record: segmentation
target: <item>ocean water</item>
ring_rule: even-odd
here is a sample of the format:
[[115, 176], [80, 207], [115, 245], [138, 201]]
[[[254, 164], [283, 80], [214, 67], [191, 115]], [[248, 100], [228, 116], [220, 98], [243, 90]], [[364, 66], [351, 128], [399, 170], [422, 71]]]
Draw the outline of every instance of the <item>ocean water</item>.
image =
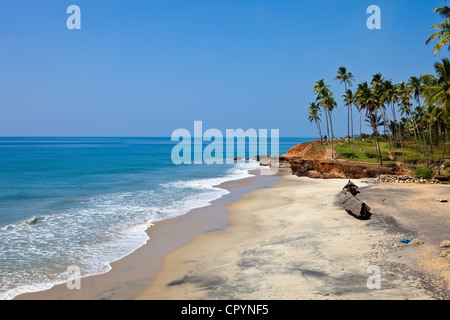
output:
[[[171, 160], [171, 152], [176, 143], [167, 138], [0, 138], [0, 299], [11, 299], [22, 293], [45, 290], [57, 284], [66, 282], [69, 276], [67, 268], [73, 265], [80, 267], [82, 277], [110, 271], [110, 263], [130, 254], [149, 240], [146, 231], [154, 222], [184, 214], [194, 208], [206, 206], [228, 192], [215, 186], [223, 182], [248, 177], [250, 171], [259, 167], [256, 161], [251, 160], [231, 165], [174, 165]], [[280, 138], [280, 155], [298, 143], [312, 140], [307, 138]]]

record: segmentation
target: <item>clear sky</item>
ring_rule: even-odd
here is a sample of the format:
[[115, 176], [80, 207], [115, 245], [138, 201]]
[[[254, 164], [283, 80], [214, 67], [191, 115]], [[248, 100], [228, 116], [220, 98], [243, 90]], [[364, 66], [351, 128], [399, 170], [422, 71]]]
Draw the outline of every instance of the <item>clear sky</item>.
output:
[[[193, 120], [203, 120], [203, 128], [234, 129], [278, 129], [283, 137], [309, 137], [318, 135], [316, 128], [307, 121], [307, 108], [314, 98], [312, 91], [315, 80], [323, 78], [330, 84], [339, 104], [334, 116], [335, 136], [345, 136], [347, 131], [346, 109], [342, 105], [340, 96], [345, 91], [334, 78], [339, 67], [344, 66], [355, 75], [357, 82], [370, 81], [373, 74], [380, 72], [395, 82], [407, 81], [410, 76], [433, 72], [433, 64], [449, 52], [445, 49], [434, 58], [432, 45], [425, 46], [425, 40], [432, 32], [428, 27], [441, 20], [432, 9], [446, 3], [442, 0], [164, 0], [41, 0], [2, 1], [0, 8], [0, 136], [169, 136], [176, 128], [185, 128], [193, 132]], [[73, 4], [81, 8], [81, 30], [70, 30], [66, 27], [67, 7]], [[381, 8], [381, 30], [370, 30], [366, 27], [367, 7], [373, 4]], [[359, 124], [355, 121], [355, 133], [359, 133]]]

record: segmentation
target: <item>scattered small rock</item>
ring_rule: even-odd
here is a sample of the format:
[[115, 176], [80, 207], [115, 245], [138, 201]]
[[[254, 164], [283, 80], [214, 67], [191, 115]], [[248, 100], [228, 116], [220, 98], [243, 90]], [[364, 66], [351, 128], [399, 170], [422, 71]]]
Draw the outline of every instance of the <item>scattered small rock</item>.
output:
[[446, 250], [442, 252], [441, 251], [440, 257], [447, 258], [450, 254], [450, 250]]
[[440, 243], [440, 248], [450, 247], [450, 240], [445, 240]]
[[434, 179], [428, 180], [421, 178], [415, 178], [410, 176], [400, 175], [392, 175], [382, 174], [384, 175], [379, 175], [377, 179], [378, 182], [389, 183], [427, 183], [432, 184], [439, 183], [439, 179]]
[[411, 242], [412, 245], [420, 245], [424, 243], [425, 242], [419, 239], [413, 239]]

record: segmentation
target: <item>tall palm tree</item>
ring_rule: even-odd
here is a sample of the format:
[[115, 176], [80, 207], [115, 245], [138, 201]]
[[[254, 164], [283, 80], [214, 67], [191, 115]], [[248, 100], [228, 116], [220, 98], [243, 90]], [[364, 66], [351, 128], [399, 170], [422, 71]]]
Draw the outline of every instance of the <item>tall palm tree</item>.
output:
[[[324, 91], [329, 90], [330, 86], [325, 84], [325, 80], [323, 79], [321, 79], [316, 81], [314, 86], [313, 89], [313, 93], [317, 95], [316, 100], [316, 102], [322, 100], [323, 95]], [[326, 118], [327, 134], [327, 138], [331, 137], [330, 136], [329, 127], [328, 113], [324, 110]]]
[[363, 82], [357, 86], [356, 99], [358, 100], [358, 104], [361, 108], [366, 110], [366, 118], [368, 118], [370, 122], [375, 140], [375, 145], [377, 160], [382, 165], [381, 151], [378, 139], [378, 124], [379, 126], [378, 117], [379, 101], [377, 96], [372, 87], [369, 86], [367, 82]]
[[[382, 98], [384, 102], [385, 103], [393, 109], [394, 108], [393, 104], [395, 103], [396, 97], [396, 91], [395, 93], [396, 88], [394, 84], [393, 84], [391, 80], [385, 80], [382, 84], [383, 87]], [[393, 130], [391, 130], [390, 126], [387, 126], [388, 135], [389, 143], [389, 147], [392, 151], [393, 152], [394, 160], [396, 157], [395, 150], [395, 146], [393, 142]], [[386, 108], [382, 108], [383, 116], [385, 127], [388, 123], [386, 113]], [[394, 131], [397, 132], [397, 130]]]
[[[410, 101], [412, 97], [412, 93], [411, 92], [404, 82], [400, 82], [397, 86], [397, 102], [398, 106], [405, 105], [403, 106], [408, 106], [410, 105]], [[404, 152], [403, 139], [402, 132], [400, 124], [398, 126], [398, 137], [399, 137], [402, 150], [403, 162], [405, 165], [405, 156]], [[394, 116], [396, 112], [396, 111], [394, 107], [393, 110]]]
[[430, 148], [430, 152], [431, 162], [432, 164], [434, 162], [433, 151], [433, 146], [432, 131], [432, 127], [434, 127], [435, 122], [432, 116], [431, 115], [434, 108], [433, 106], [427, 106], [429, 107], [424, 107], [424, 117], [425, 121], [423, 121], [427, 124], [429, 133]]
[[353, 141], [353, 135], [354, 137], [353, 128], [353, 121], [352, 110], [352, 106], [355, 102], [355, 98], [353, 94], [352, 90], [348, 89], [344, 95], [341, 96], [344, 98], [344, 103], [351, 111], [351, 115], [350, 117], [352, 121], [351, 122], [351, 139], [352, 155], [352, 159], [354, 158]]
[[331, 131], [332, 149], [332, 159], [334, 159], [334, 133], [332, 119], [332, 113], [333, 109], [337, 106], [337, 104], [333, 96], [335, 94], [329, 90], [330, 85], [325, 85], [322, 90], [320, 94], [321, 99], [318, 102], [319, 105], [323, 107], [328, 114], [328, 119], [329, 117]]
[[450, 146], [448, 136], [448, 121], [450, 113], [450, 59], [446, 58], [442, 58], [441, 62], [436, 62], [434, 66], [437, 77], [433, 75], [423, 75], [423, 81], [425, 85], [425, 89], [423, 91], [423, 95], [425, 98], [425, 102], [427, 105], [431, 105], [442, 108], [442, 118], [444, 122], [445, 136], [446, 143], [448, 147], [449, 155], [450, 153]]
[[[371, 119], [375, 121], [377, 118], [378, 111], [380, 111], [385, 120], [385, 107], [384, 105], [385, 101], [384, 88], [383, 84], [385, 80], [381, 73], [373, 75], [371, 83], [373, 99], [374, 102], [371, 107], [372, 108], [371, 115]], [[378, 128], [379, 122], [375, 122], [377, 123], [373, 123], [376, 137], [376, 142], [378, 146], [378, 150], [380, 157], [380, 163], [382, 166], [382, 157], [380, 145], [378, 139]]]
[[[407, 84], [407, 85], [412, 93], [414, 99], [417, 101], [419, 108], [421, 108], [421, 101], [420, 99], [424, 89], [423, 76], [419, 77], [411, 76], [409, 80]], [[417, 123], [414, 120], [414, 118], [412, 118], [414, 122], [413, 124], [414, 126], [414, 134], [416, 134], [417, 129], [419, 141], [424, 154], [425, 155], [424, 149], [421, 138], [420, 133], [417, 127]]]
[[430, 29], [438, 30], [425, 40], [425, 44], [429, 44], [433, 40], [437, 42], [434, 48], [434, 55], [441, 50], [444, 46], [448, 46], [450, 51], [450, 8], [446, 6], [442, 6], [434, 9], [434, 12], [439, 14], [445, 21], [437, 23], [430, 27]]
[[[341, 85], [344, 84], [345, 88], [345, 92], [347, 92], [348, 88], [352, 86], [352, 81], [354, 81], [354, 77], [352, 73], [347, 71], [346, 67], [340, 67], [338, 70], [337, 75], [334, 80], [339, 80]], [[350, 136], [350, 111], [351, 105], [352, 104], [348, 105], [348, 136]]]
[[[428, 154], [427, 147], [424, 130], [424, 123], [423, 110], [422, 108], [417, 106], [414, 111], [414, 116], [416, 120], [417, 126], [417, 130], [419, 137], [420, 137], [422, 133], [423, 139], [423, 150], [426, 162], [426, 165], [428, 169], [429, 167]], [[425, 102], [426, 104], [429, 102]]]
[[320, 108], [317, 104], [313, 102], [314, 103], [310, 103], [309, 111], [309, 115], [308, 118], [310, 122], [315, 122], [316, 126], [318, 130], [320, 139], [321, 141], [323, 140], [322, 137], [320, 125], [321, 117]]
[[363, 135], [362, 134], [362, 114], [363, 106], [359, 104], [359, 102], [357, 98], [357, 92], [355, 92], [354, 101], [354, 103], [358, 111], [360, 120], [359, 123], [359, 136]]

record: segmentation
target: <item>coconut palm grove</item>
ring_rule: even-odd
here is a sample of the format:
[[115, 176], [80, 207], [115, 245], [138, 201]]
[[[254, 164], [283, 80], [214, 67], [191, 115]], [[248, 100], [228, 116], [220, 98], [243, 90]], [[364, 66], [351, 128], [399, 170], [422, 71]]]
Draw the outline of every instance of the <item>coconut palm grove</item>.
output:
[[[316, 124], [321, 144], [331, 147], [332, 158], [381, 166], [403, 167], [411, 171], [418, 178], [448, 177], [450, 170], [449, 114], [450, 110], [450, 60], [446, 56], [434, 64], [435, 74], [413, 75], [403, 82], [393, 83], [387, 76], [380, 73], [374, 74], [372, 78], [357, 82], [355, 76], [345, 67], [340, 67], [335, 75], [333, 85], [343, 86], [345, 90], [342, 100], [348, 114], [347, 137], [337, 139], [333, 130], [333, 110], [338, 106], [330, 86], [323, 78], [316, 81], [313, 88], [316, 100], [309, 105], [309, 122]], [[447, 47], [450, 52], [450, 7], [444, 6], [433, 9], [444, 21], [429, 27], [435, 31], [425, 42], [425, 46], [434, 43], [434, 55]], [[369, 135], [362, 132], [363, 123], [367, 124], [372, 131]]]

